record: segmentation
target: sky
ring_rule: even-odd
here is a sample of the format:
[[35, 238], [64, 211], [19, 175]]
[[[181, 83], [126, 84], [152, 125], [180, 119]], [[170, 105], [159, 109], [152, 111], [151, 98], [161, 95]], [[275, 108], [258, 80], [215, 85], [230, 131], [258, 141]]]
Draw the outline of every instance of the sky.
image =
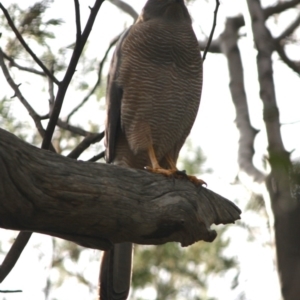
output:
[[[235, 202], [243, 209], [246, 205], [251, 194], [247, 187], [234, 184], [239, 171], [237, 163], [237, 152], [239, 135], [235, 125], [235, 111], [230, 97], [226, 58], [222, 55], [208, 54], [204, 66], [204, 84], [200, 107], [197, 119], [191, 133], [193, 144], [201, 147], [206, 157], [205, 167], [213, 169], [213, 173], [201, 174], [201, 178], [207, 182], [209, 188]], [[228, 232], [231, 238], [231, 244], [226, 254], [238, 258], [242, 270], [239, 287], [234, 291], [230, 290], [230, 279], [210, 278], [211, 288], [209, 294], [219, 299], [242, 299], [249, 300], [280, 299], [279, 286], [274, 261], [274, 252], [271, 247], [265, 247], [271, 239], [266, 220], [250, 212], [246, 212], [242, 214], [243, 221], [253, 228], [255, 242], [249, 242], [242, 228], [232, 226]], [[43, 299], [43, 291], [36, 287], [44, 284], [42, 278], [49, 272], [51, 256], [48, 249], [51, 248], [51, 239], [46, 236], [34, 234], [16, 267], [2, 285], [0, 289], [11, 289], [20, 288], [24, 290], [23, 294], [10, 295], [0, 299]], [[292, 156], [295, 159], [300, 157], [300, 124], [299, 77], [293, 73], [274, 55], [274, 76], [277, 99], [283, 125], [281, 129], [285, 146], [288, 151], [293, 151]], [[262, 104], [259, 98], [259, 89], [256, 70], [255, 51], [249, 30], [245, 29], [246, 34], [239, 42], [245, 71], [245, 81], [251, 120], [253, 127], [260, 130], [255, 141], [255, 153], [254, 162], [256, 167], [265, 172], [262, 161], [267, 154], [266, 135], [262, 118]], [[90, 37], [87, 53], [92, 56], [102, 57], [110, 41], [133, 21], [106, 0], [102, 6]], [[48, 13], [49, 16], [61, 17], [66, 21], [57, 37], [57, 43], [53, 49], [72, 44], [75, 36], [74, 27], [73, 1], [55, 1]], [[210, 31], [215, 2], [196, 0], [189, 8], [194, 21], [194, 29], [198, 37], [202, 38], [203, 30], [207, 35]], [[99, 103], [93, 98], [83, 109], [82, 114], [74, 117], [73, 122], [83, 126], [91, 120], [95, 122], [100, 121], [102, 130], [104, 125], [104, 115], [99, 112]], [[41, 114], [47, 113], [48, 105], [44, 93], [30, 85], [30, 79], [22, 81], [22, 91]], [[242, 0], [228, 0], [221, 3], [215, 37], [222, 31], [225, 18], [246, 10]], [[68, 282], [66, 287], [57, 293], [66, 293], [71, 289], [77, 290], [72, 299], [84, 299], [87, 292], [85, 288], [73, 282]], [[70, 90], [67, 95], [61, 115], [64, 116], [82, 98]], [[279, 34], [283, 24], [288, 20], [293, 18], [293, 13], [288, 12], [277, 20], [277, 24], [268, 23], [274, 35]], [[15, 98], [13, 106], [15, 116], [27, 122], [31, 122], [27, 113]], [[93, 5], [93, 1], [81, 1], [82, 24], [84, 24], [89, 12], [88, 5]], [[0, 74], [1, 85], [0, 96], [13, 94]], [[98, 276], [98, 266], [90, 265], [86, 276], [92, 280]], [[145, 0], [127, 0], [139, 12], [144, 4]], [[0, 230], [1, 240], [9, 239], [11, 232]], [[34, 1], [24, 0], [19, 4], [24, 7], [31, 5]], [[264, 6], [274, 3], [270, 0], [262, 1]], [[5, 242], [3, 250], [9, 250], [9, 242]], [[7, 7], [12, 1], [1, 1]], [[96, 77], [90, 78], [77, 79], [94, 81]], [[291, 54], [297, 56], [297, 51], [291, 49]], [[86, 256], [95, 255], [92, 249]], [[80, 159], [86, 159], [92, 155], [88, 154]], [[34, 88], [36, 98], [31, 97]], [[244, 292], [246, 298], [238, 298]], [[24, 274], [24, 270], [30, 270], [29, 274]], [[103, 71], [107, 72], [108, 63]], [[43, 259], [38, 263], [40, 255]]]

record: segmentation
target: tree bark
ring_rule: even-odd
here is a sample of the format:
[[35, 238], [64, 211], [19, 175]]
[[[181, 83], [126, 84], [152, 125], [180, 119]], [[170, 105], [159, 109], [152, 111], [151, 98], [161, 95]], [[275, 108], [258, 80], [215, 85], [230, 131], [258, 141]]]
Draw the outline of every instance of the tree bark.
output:
[[77, 161], [43, 150], [34, 147], [20, 140], [12, 134], [0, 129], [0, 227], [16, 230], [39, 232], [70, 240], [87, 247], [105, 250], [109, 250], [114, 243], [127, 242], [132, 242], [140, 244], [160, 244], [173, 241], [180, 242], [184, 247], [200, 240], [212, 242], [216, 236], [216, 232], [210, 229], [210, 224], [231, 223], [240, 218], [241, 211], [236, 205], [219, 195], [201, 186], [197, 187], [184, 178], [180, 179], [168, 178], [142, 170], [129, 169], [111, 165]]

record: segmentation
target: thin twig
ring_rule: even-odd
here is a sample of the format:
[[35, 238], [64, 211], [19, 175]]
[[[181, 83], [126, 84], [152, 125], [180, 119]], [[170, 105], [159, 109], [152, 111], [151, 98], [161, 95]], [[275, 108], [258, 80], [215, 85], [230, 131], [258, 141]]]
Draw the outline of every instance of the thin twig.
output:
[[274, 40], [274, 43], [275, 49], [277, 52], [282, 61], [291, 69], [298, 74], [300, 74], [300, 61], [294, 61], [289, 58], [286, 53], [283, 46], [281, 45], [279, 41]]
[[88, 136], [87, 136], [82, 140], [80, 144], [78, 144], [76, 148], [71, 151], [67, 156], [67, 157], [71, 158], [76, 159], [92, 144], [96, 143], [102, 140], [104, 136], [104, 132], [103, 132], [96, 134], [92, 134]]
[[40, 116], [40, 120], [44, 120], [49, 119], [49, 113], [46, 113], [48, 114], [42, 115]]
[[97, 161], [102, 158], [104, 158], [105, 154], [105, 151], [103, 151], [97, 155], [94, 156], [88, 160], [87, 161], [93, 162]]
[[106, 51], [100, 63], [99, 64], [97, 80], [93, 87], [83, 99], [69, 114], [66, 120], [68, 122], [73, 115], [84, 105], [95, 91], [98, 86], [100, 85], [102, 78], [102, 72], [104, 64], [109, 53], [111, 49], [117, 42], [122, 34], [123, 33], [121, 33], [110, 42], [109, 46]]
[[93, 26], [95, 19], [100, 8], [104, 0], [96, 0], [94, 6], [91, 10], [90, 15], [84, 30], [81, 36], [81, 40], [80, 45], [76, 42], [70, 62], [65, 75], [59, 87], [57, 94], [54, 108], [47, 127], [45, 137], [42, 144], [42, 149], [48, 149], [49, 145], [50, 145], [53, 133], [60, 113], [65, 95], [68, 88], [70, 82], [74, 74], [78, 62], [84, 46], [87, 40]]
[[89, 132], [84, 130], [81, 128], [71, 125], [67, 122], [63, 121], [60, 119], [58, 119], [57, 124], [57, 126], [61, 128], [69, 131], [75, 134], [85, 137], [95, 133], [93, 133]]
[[2, 50], [0, 48], [0, 65], [2, 69], [4, 75], [8, 83], [11, 87], [20, 101], [24, 106], [27, 110], [29, 114], [32, 118], [41, 136], [44, 137], [45, 131], [41, 123], [40, 118], [39, 116], [24, 97], [20, 91], [19, 86], [14, 81], [11, 76], [9, 71], [4, 61], [4, 58]]
[[6, 255], [0, 267], [0, 283], [4, 280], [13, 268], [15, 265], [23, 250], [27, 244], [32, 234], [31, 232], [20, 232], [14, 242], [9, 251]]
[[19, 69], [20, 70], [24, 71], [38, 75], [45, 77], [46, 75], [45, 73], [37, 70], [36, 69], [22, 66], [15, 62], [15, 60], [11, 57], [7, 55], [7, 54], [3, 52], [3, 54], [4, 58], [10, 62], [9, 66], [11, 67], [15, 67]]
[[291, 8], [296, 8], [294, 7], [298, 4], [300, 4], [300, 0], [289, 0], [291, 1], [287, 1], [279, 2], [275, 5], [267, 7], [263, 10], [263, 12], [265, 19], [275, 14], [278, 14]]
[[79, 2], [78, 0], [74, 0], [75, 11], [76, 33], [76, 43], [78, 47], [80, 47], [81, 39], [81, 25], [80, 8]]
[[[54, 85], [52, 80], [49, 76], [48, 78], [48, 90], [50, 98], [49, 99], [49, 112], [48, 117], [51, 116], [52, 111], [54, 106], [55, 100], [54, 89]], [[55, 62], [51, 61], [51, 66], [50, 70], [53, 75], [54, 69], [54, 63]]]
[[277, 40], [281, 40], [289, 36], [299, 27], [300, 23], [300, 15], [299, 13], [297, 17], [280, 35], [275, 39]]
[[18, 293], [22, 292], [22, 290], [0, 290], [0, 293]]
[[300, 123], [300, 120], [296, 120], [298, 121], [287, 122], [281, 123], [282, 126], [289, 125], [293, 125], [299, 123]]
[[8, 12], [2, 4], [0, 1], [0, 7], [4, 14], [11, 29], [12, 29], [16, 36], [19, 41], [25, 49], [31, 56], [34, 60], [42, 69], [48, 77], [49, 77], [58, 85], [61, 83], [56, 79], [42, 62], [35, 54], [30, 48], [27, 44], [18, 30], [15, 26]]
[[216, 25], [217, 15], [218, 9], [220, 4], [219, 0], [216, 0], [216, 5], [214, 13], [214, 17], [212, 29], [209, 37], [207, 45], [204, 51], [203, 57], [203, 61], [205, 60], [206, 56], [207, 53], [212, 40]]

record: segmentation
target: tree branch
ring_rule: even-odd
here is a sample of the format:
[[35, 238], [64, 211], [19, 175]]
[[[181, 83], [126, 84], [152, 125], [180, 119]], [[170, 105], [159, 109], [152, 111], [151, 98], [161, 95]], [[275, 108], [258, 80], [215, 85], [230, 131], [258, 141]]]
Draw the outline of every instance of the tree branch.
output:
[[73, 133], [78, 135], [85, 136], [85, 137], [89, 135], [94, 134], [94, 133], [87, 131], [79, 127], [73, 126], [66, 122], [61, 120], [62, 119], [58, 119], [57, 124], [57, 126], [61, 128], [69, 131]]
[[117, 42], [122, 34], [120, 34], [111, 41], [100, 63], [99, 63], [97, 80], [93, 87], [80, 103], [70, 112], [68, 116], [66, 121], [69, 122], [70, 118], [84, 105], [95, 91], [97, 87], [101, 84], [102, 76], [102, 72], [104, 64], [111, 49]]
[[[80, 5], [78, 0], [74, 0], [75, 12], [76, 31], [76, 41], [77, 47], [80, 47], [81, 41], [81, 24], [80, 9]], [[76, 48], [76, 45], [75, 46]]]
[[71, 158], [76, 159], [92, 144], [96, 143], [102, 140], [104, 136], [104, 132], [96, 134], [90, 134], [83, 139], [73, 150], [69, 153], [67, 157]]
[[5, 59], [9, 61], [9, 67], [15, 67], [22, 71], [24, 71], [38, 75], [45, 77], [46, 75], [45, 73], [37, 70], [36, 69], [22, 66], [17, 63], [16, 63], [14, 59], [3, 52], [3, 55]]
[[14, 242], [4, 260], [1, 265], [0, 272], [0, 283], [3, 281], [13, 268], [21, 255], [23, 250], [27, 244], [30, 238], [32, 233], [30, 232], [20, 232]]
[[[24, 106], [33, 120], [39, 133], [43, 138], [45, 134], [45, 131], [41, 123], [40, 118], [40, 117], [35, 111], [24, 97], [21, 92], [19, 88], [20, 85], [17, 85], [12, 78], [8, 69], [5, 64], [4, 59], [3, 53], [0, 47], [0, 65], [2, 69], [4, 75], [8, 83], [16, 94], [13, 96], [17, 96], [20, 101]], [[55, 152], [54, 148], [53, 147], [51, 143], [50, 148]]]
[[[51, 78], [48, 78], [48, 85], [49, 101], [49, 112], [48, 117], [51, 116], [53, 108], [54, 108], [55, 100], [54, 90], [54, 86], [53, 82]], [[53, 75], [54, 69], [54, 63], [55, 62], [51, 61], [51, 66], [50, 70]], [[41, 117], [40, 118], [41, 120]]]
[[59, 86], [54, 107], [49, 121], [46, 129], [45, 138], [43, 139], [42, 148], [44, 149], [48, 149], [51, 142], [52, 137], [62, 106], [65, 95], [76, 68], [78, 62], [84, 46], [85, 45], [94, 23], [95, 19], [102, 4], [105, 0], [96, 0], [93, 8], [91, 8], [91, 12], [88, 20], [84, 30], [80, 38], [80, 44], [77, 37], [76, 43], [70, 62], [63, 80]]
[[57, 85], [61, 84], [59, 82], [47, 68], [42, 62], [35, 54], [30, 48], [25, 41], [22, 36], [17, 29], [14, 24], [7, 11], [0, 1], [0, 7], [4, 14], [10, 27], [13, 31], [15, 34], [17, 38], [25, 49], [31, 56], [34, 60], [41, 68], [48, 77], [50, 77]]
[[295, 72], [299, 74], [300, 74], [300, 61], [294, 61], [289, 58], [286, 53], [284, 49], [284, 48], [279, 41], [274, 40], [275, 49], [282, 61], [291, 69]]
[[236, 110], [236, 124], [240, 134], [238, 154], [238, 161], [240, 169], [250, 176], [256, 183], [262, 183], [265, 179], [265, 175], [258, 170], [253, 164], [254, 148], [254, 142], [257, 131], [251, 126], [246, 94], [244, 84], [244, 75], [241, 57], [237, 42], [238, 42], [238, 31], [239, 27], [235, 19], [236, 18], [228, 18], [225, 25], [225, 29], [220, 38], [222, 50], [227, 59], [230, 79], [230, 89], [232, 100]]
[[299, 13], [297, 17], [280, 35], [275, 39], [278, 41], [283, 39], [289, 36], [299, 27], [300, 23], [300, 15]]
[[[218, 54], [222, 53], [221, 50], [219, 42], [219, 40], [213, 40], [210, 45], [209, 50], [210, 53], [218, 53]], [[204, 51], [206, 49], [208, 41], [206, 40], [199, 40], [198, 43], [200, 47], [200, 50]]]
[[199, 240], [212, 241], [216, 236], [216, 232], [210, 229], [211, 224], [231, 223], [240, 218], [241, 211], [233, 203], [203, 187], [197, 187], [187, 180], [183, 179], [172, 179], [145, 171], [119, 167], [113, 165], [101, 164], [71, 160], [50, 152], [41, 150], [25, 143], [6, 131], [0, 129], [0, 209], [0, 227], [8, 229], [39, 232], [63, 238], [77, 243], [86, 247], [107, 250], [111, 248], [112, 244], [128, 241], [140, 244], [160, 244], [172, 241], [180, 242], [185, 247]]
[[103, 151], [97, 155], [94, 156], [87, 161], [94, 162], [95, 162], [99, 160], [100, 159], [105, 157], [105, 151]]
[[285, 1], [279, 2], [275, 5], [274, 6], [270, 6], [264, 9], [263, 12], [265, 19], [269, 18], [272, 15], [280, 13], [288, 9], [293, 8], [299, 4], [300, 4], [300, 0], [292, 0], [290, 1]]
[[247, 0], [252, 23], [252, 28], [254, 39], [258, 52], [257, 59], [257, 63], [260, 87], [260, 93], [261, 99], [264, 105], [264, 119], [266, 126], [269, 148], [272, 152], [281, 153], [285, 151], [280, 131], [279, 112], [276, 101], [275, 88], [272, 74], [273, 74], [272, 60], [271, 56], [274, 48], [273, 39], [269, 31], [265, 25], [265, 20], [263, 12], [258, 1], [259, 0]]
[[136, 21], [138, 17], [138, 13], [127, 3], [121, 0], [109, 0], [109, 1], [124, 12], [128, 14]]
[[299, 74], [300, 74], [300, 61], [294, 61], [289, 58], [286, 53], [284, 47], [284, 42], [283, 40], [289, 36], [299, 27], [300, 23], [300, 13], [295, 20], [276, 38], [274, 40], [275, 49], [277, 52], [279, 56], [285, 64], [295, 72]]
[[206, 55], [208, 51], [212, 40], [216, 25], [217, 15], [218, 9], [220, 4], [219, 0], [216, 0], [216, 6], [214, 12], [214, 16], [212, 29], [210, 33], [206, 47], [204, 51], [203, 58], [203, 63], [206, 57]]

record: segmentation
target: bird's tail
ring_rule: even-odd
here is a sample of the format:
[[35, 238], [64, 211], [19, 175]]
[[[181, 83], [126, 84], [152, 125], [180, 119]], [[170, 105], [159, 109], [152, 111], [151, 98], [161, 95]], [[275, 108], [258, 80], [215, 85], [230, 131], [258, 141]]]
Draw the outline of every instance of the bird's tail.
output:
[[113, 250], [105, 251], [102, 258], [102, 263], [101, 265], [99, 283], [100, 281], [99, 292], [100, 300], [126, 300], [128, 296], [130, 288], [131, 279], [132, 257], [132, 253], [133, 247], [132, 243], [122, 243], [113, 245]]

